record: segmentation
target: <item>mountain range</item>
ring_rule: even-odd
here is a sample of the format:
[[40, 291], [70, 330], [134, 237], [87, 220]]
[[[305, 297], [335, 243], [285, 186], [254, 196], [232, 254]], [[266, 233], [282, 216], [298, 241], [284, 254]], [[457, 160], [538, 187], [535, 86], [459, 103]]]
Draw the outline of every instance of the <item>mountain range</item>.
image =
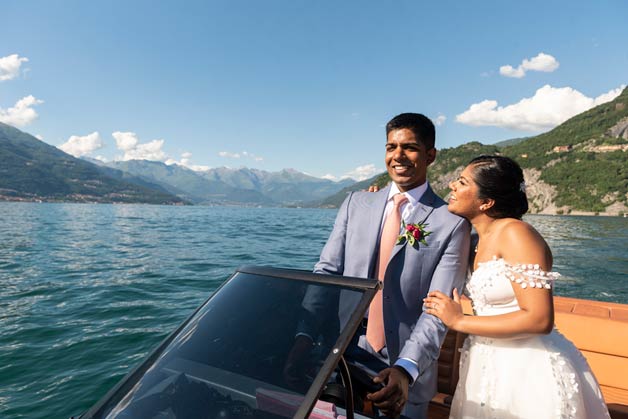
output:
[[354, 183], [353, 179], [345, 179], [338, 182], [318, 178], [290, 169], [274, 172], [246, 168], [234, 169], [223, 167], [200, 172], [177, 165], [167, 165], [161, 162], [142, 160], [118, 161], [104, 163], [97, 160], [76, 158], [28, 134], [8, 125], [0, 123], [0, 200], [64, 202], [133, 203], [279, 206], [316, 206], [318, 201]]
[[313, 206], [318, 201], [337, 192], [343, 188], [355, 183], [353, 179], [345, 179], [338, 182], [314, 177], [289, 168], [278, 172], [271, 172], [255, 169], [242, 168], [236, 169], [223, 167], [200, 171], [194, 171], [178, 165], [168, 165], [158, 162], [142, 160], [107, 162], [107, 167], [117, 169], [149, 182], [158, 184], [168, 191], [196, 204], [271, 205], [294, 206]]
[[47, 144], [28, 134], [8, 125], [0, 123], [0, 200], [64, 202], [128, 203], [175, 204], [184, 204], [185, 200], [165, 190], [162, 186], [151, 183], [118, 170], [101, 167], [69, 155], [55, 147]]
[[[87, 202], [182, 204], [275, 206], [310, 206], [337, 207], [349, 191], [365, 189], [372, 184], [383, 186], [390, 181], [387, 172], [358, 183], [349, 178], [338, 182], [318, 178], [290, 169], [274, 172], [244, 168], [235, 169], [223, 167], [202, 171], [194, 171], [182, 166], [142, 160], [106, 162], [78, 159], [13, 127], [0, 123], [0, 200]], [[429, 183], [442, 196], [447, 196], [449, 182], [456, 178], [467, 162], [476, 155], [498, 153], [515, 158], [524, 169], [531, 212], [553, 214], [593, 213], [619, 215], [628, 214], [628, 87], [614, 100], [591, 109], [540, 135], [509, 140], [491, 145], [470, 141], [457, 147], [440, 149], [428, 172]]]

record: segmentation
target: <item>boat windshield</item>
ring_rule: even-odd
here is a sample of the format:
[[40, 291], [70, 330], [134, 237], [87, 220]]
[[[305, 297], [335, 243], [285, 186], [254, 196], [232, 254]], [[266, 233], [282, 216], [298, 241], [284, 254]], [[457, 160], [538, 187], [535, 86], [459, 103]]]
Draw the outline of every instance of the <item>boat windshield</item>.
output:
[[[227, 281], [185, 322], [152, 353], [147, 360], [125, 378], [96, 405], [81, 417], [118, 418], [285, 418], [313, 409], [326, 417], [334, 417], [335, 407], [317, 400], [321, 390], [338, 362], [374, 292], [373, 281], [345, 281], [341, 278], [294, 271], [252, 267], [249, 272], [238, 271]], [[304, 337], [311, 339], [304, 359], [295, 359], [295, 342]], [[313, 318], [312, 313], [320, 313], [324, 307], [325, 318]], [[298, 362], [299, 367], [290, 369]]]

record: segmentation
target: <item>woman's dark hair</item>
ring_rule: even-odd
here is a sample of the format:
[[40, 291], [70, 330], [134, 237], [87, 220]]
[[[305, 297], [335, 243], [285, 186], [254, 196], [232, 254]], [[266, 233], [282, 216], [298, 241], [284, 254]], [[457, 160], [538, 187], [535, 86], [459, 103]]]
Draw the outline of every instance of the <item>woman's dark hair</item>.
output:
[[478, 187], [478, 194], [480, 199], [494, 199], [494, 204], [486, 213], [490, 216], [496, 218], [505, 218], [510, 217], [520, 219], [528, 210], [528, 205], [522, 169], [513, 159], [504, 156], [490, 155], [483, 155], [473, 159], [468, 163], [472, 167], [473, 179]]

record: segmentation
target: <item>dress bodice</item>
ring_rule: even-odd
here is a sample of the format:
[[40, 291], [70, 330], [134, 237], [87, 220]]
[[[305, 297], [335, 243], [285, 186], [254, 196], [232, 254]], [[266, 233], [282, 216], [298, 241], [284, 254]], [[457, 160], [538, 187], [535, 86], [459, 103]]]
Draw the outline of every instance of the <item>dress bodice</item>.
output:
[[528, 264], [521, 264], [513, 265], [509, 264], [502, 258], [495, 257], [491, 260], [480, 263], [467, 282], [466, 287], [467, 294], [472, 301], [474, 310], [477, 315], [496, 315], [519, 310], [513, 286], [524, 288], [552, 288], [553, 280], [558, 277], [559, 273], [542, 271], [538, 265]]

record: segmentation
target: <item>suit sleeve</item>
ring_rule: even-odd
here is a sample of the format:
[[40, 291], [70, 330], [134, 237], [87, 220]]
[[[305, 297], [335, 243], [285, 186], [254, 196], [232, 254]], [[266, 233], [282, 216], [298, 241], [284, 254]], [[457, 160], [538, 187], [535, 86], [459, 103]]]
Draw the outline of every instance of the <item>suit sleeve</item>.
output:
[[[459, 292], [463, 287], [467, 271], [470, 248], [470, 227], [468, 222], [460, 219], [453, 231], [440, 259], [433, 273], [429, 289], [430, 291], [439, 290], [448, 295], [452, 295], [453, 289], [457, 288]], [[421, 374], [427, 370], [438, 358], [441, 345], [444, 339], [447, 329], [440, 319], [423, 311], [414, 327], [410, 336], [400, 351], [399, 358], [406, 358], [415, 362]]]
[[343, 275], [344, 271], [345, 257], [345, 251], [347, 227], [349, 216], [349, 206], [354, 192], [351, 192], [347, 197], [339, 209], [331, 234], [322, 251], [319, 259], [314, 268], [315, 273]]

